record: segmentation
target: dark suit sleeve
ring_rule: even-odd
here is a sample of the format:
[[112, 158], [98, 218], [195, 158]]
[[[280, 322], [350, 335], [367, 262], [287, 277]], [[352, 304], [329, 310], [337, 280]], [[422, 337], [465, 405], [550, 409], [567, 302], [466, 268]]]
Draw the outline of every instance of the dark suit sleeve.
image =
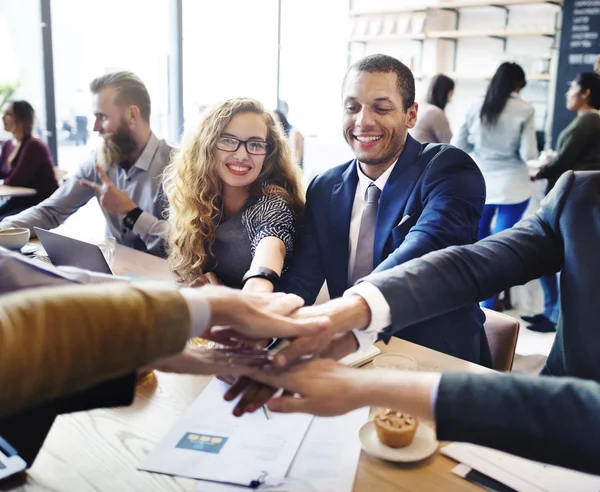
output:
[[22, 411], [17, 414], [0, 421], [0, 435], [14, 447], [22, 458], [31, 466], [43, 444], [57, 416], [62, 414], [99, 408], [130, 405], [134, 399], [136, 378], [134, 373], [110, 381], [102, 382], [89, 389], [70, 395], [62, 397]]
[[477, 375], [458, 373], [445, 373], [441, 380], [435, 409], [438, 440], [463, 441], [494, 448], [527, 458], [596, 474], [600, 473], [600, 386], [597, 382], [572, 378], [536, 377], [497, 374]]
[[560, 270], [564, 261], [563, 242], [558, 222], [575, 175], [570, 171], [564, 175], [543, 202], [536, 216], [520, 222], [513, 228], [487, 238], [473, 245], [456, 246], [432, 253], [389, 270], [367, 276], [364, 280], [374, 284], [383, 294], [391, 308], [392, 320], [391, 333], [424, 320], [444, 314], [471, 303], [479, 301], [505, 289]]
[[315, 191], [315, 179], [310, 184], [307, 191], [307, 198], [304, 216], [299, 221], [297, 245], [290, 268], [282, 277], [279, 290], [283, 292], [295, 294], [303, 298], [306, 304], [310, 305], [314, 303], [325, 280], [325, 274], [322, 264], [319, 249], [319, 242], [313, 214], [318, 212], [313, 210]]
[[476, 240], [479, 221], [484, 207], [486, 192], [484, 179], [478, 167], [468, 155], [456, 149], [449, 147], [436, 157], [437, 162], [432, 162], [426, 170], [421, 189], [423, 208], [417, 220], [401, 243], [374, 271], [377, 272], [386, 270], [433, 251], [456, 245], [470, 244]]

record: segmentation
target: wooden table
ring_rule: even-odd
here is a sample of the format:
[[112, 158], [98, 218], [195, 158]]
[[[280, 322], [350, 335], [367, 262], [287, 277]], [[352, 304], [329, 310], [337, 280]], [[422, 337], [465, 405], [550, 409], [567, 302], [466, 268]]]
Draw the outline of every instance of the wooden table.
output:
[[[33, 467], [29, 470], [27, 483], [0, 490], [39, 491], [117, 492], [124, 491], [195, 491], [197, 481], [139, 471], [135, 468], [142, 458], [153, 449], [210, 381], [211, 377], [175, 375], [157, 372], [156, 376], [138, 387], [135, 403], [131, 407], [105, 410], [97, 410], [58, 417]], [[438, 453], [423, 462], [411, 464], [399, 464], [382, 461], [362, 452], [353, 491], [426, 491], [430, 492], [477, 491], [482, 490], [450, 472], [456, 463]], [[398, 339], [393, 339], [389, 345], [379, 344], [384, 353], [401, 353], [415, 358], [421, 370], [461, 370], [479, 373], [490, 372], [486, 368]], [[121, 246], [116, 246], [114, 268], [116, 273], [130, 272], [161, 280], [169, 280], [170, 276], [164, 260]]]
[[0, 198], [32, 196], [37, 194], [37, 190], [30, 188], [10, 186], [6, 185], [0, 184]]

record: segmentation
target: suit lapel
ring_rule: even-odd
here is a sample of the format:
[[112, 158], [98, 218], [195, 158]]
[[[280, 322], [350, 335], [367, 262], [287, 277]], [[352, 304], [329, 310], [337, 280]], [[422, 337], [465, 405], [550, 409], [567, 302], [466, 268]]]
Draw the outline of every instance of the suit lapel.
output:
[[[352, 161], [342, 176], [342, 181], [333, 186], [330, 211], [329, 234], [331, 247], [328, 262], [331, 268], [326, 268], [334, 275], [328, 276], [329, 280], [334, 280], [333, 285], [328, 286], [332, 297], [339, 295], [346, 289], [348, 281], [349, 235], [353, 203], [358, 183], [358, 178], [355, 161]], [[333, 293], [342, 290], [337, 294]]]
[[422, 150], [421, 144], [408, 135], [404, 149], [397, 162], [385, 185], [380, 198], [377, 217], [373, 257], [375, 267], [383, 261], [384, 248], [393, 228], [398, 225], [408, 200], [423, 169], [417, 162]]

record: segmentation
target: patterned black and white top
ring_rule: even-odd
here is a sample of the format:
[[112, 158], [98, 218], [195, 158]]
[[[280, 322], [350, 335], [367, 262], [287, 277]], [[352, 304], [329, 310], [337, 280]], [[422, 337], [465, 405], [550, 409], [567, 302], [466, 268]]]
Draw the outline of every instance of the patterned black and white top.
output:
[[292, 209], [281, 197], [270, 195], [258, 197], [251, 197], [238, 214], [217, 226], [215, 238], [211, 248], [212, 254], [207, 258], [203, 271], [208, 272], [214, 272], [225, 285], [236, 288], [240, 288], [243, 277], [250, 267], [259, 242], [266, 237], [277, 237], [285, 244], [286, 254], [284, 262], [285, 271], [292, 256], [296, 234], [294, 213]]

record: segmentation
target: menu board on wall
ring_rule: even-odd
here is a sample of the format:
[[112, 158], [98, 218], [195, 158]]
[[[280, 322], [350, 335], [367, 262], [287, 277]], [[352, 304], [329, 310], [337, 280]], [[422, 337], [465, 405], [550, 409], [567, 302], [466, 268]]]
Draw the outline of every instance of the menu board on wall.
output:
[[588, 72], [593, 71], [593, 63], [600, 54], [600, 0], [564, 0], [563, 9], [560, 48], [557, 73], [557, 79], [552, 130], [552, 146], [556, 148], [556, 142], [558, 135], [575, 117], [575, 113], [566, 109], [565, 104], [565, 94], [570, 83], [579, 72]]

